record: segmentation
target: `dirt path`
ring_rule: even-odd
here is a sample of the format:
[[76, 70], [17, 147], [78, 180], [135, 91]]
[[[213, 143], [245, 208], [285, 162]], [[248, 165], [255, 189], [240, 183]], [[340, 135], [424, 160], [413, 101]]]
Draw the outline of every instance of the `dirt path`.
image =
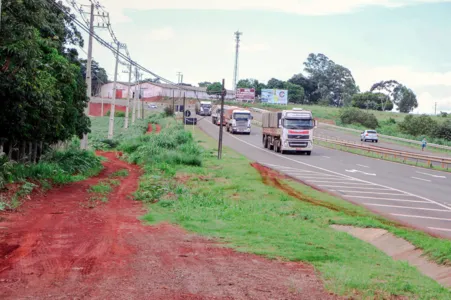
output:
[[[188, 234], [180, 228], [167, 224], [152, 226], [143, 225], [138, 218], [145, 213], [141, 203], [133, 202], [129, 196], [137, 188], [140, 170], [121, 161], [112, 153], [102, 153], [110, 160], [105, 163], [105, 169], [98, 177], [52, 190], [45, 195], [37, 196], [20, 208], [20, 212], [0, 214], [0, 299], [337, 299], [325, 291], [310, 265], [267, 260], [260, 257], [236, 252], [204, 238]], [[114, 172], [124, 168], [128, 169], [129, 175], [110, 196], [108, 202], [89, 209], [82, 205], [89, 197], [86, 191], [90, 186]]]

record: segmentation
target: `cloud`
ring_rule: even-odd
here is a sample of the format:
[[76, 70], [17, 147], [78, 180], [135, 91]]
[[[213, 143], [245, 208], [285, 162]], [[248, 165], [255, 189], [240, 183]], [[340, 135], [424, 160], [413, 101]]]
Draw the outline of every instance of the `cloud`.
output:
[[175, 34], [174, 30], [170, 27], [163, 27], [161, 28], [151, 29], [149, 33], [144, 35], [147, 39], [149, 39], [153, 41], [166, 41], [172, 39], [175, 35]]
[[430, 93], [426, 92], [424, 93], [419, 94], [421, 95], [417, 95], [418, 104], [419, 104], [418, 108], [413, 112], [418, 113], [434, 114], [435, 112], [435, 103], [437, 103], [437, 115], [440, 111], [451, 112], [451, 95], [450, 97], [442, 98], [433, 97]]
[[128, 20], [125, 16], [125, 10], [163, 10], [167, 9], [198, 10], [227, 10], [231, 11], [246, 10], [255, 10], [290, 13], [302, 15], [325, 15], [349, 13], [367, 6], [375, 6], [392, 8], [425, 3], [436, 3], [451, 2], [451, 0], [281, 0], [277, 1], [271, 0], [231, 0], [227, 1], [217, 0], [173, 0], [159, 1], [137, 0], [120, 1], [114, 0], [102, 0], [105, 9], [111, 13], [113, 24], [119, 22]]

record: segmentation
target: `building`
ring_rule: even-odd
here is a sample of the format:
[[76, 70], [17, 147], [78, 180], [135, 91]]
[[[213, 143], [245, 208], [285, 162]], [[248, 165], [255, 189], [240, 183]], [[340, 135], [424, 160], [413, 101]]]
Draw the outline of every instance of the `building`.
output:
[[[207, 100], [217, 98], [213, 95], [208, 95], [205, 88], [183, 85], [176, 85], [148, 82], [144, 82], [140, 84], [141, 98], [144, 101], [159, 101], [166, 97], [173, 97], [180, 98], [184, 96], [191, 99]], [[126, 99], [128, 95], [128, 83], [121, 82], [117, 82], [116, 89], [116, 99]], [[100, 97], [106, 99], [113, 99], [114, 82], [110, 82], [103, 85], [101, 89]], [[226, 100], [230, 100], [235, 99], [235, 93], [231, 90], [227, 90]], [[139, 86], [133, 82], [130, 88], [131, 93], [130, 98], [132, 98], [135, 91]]]

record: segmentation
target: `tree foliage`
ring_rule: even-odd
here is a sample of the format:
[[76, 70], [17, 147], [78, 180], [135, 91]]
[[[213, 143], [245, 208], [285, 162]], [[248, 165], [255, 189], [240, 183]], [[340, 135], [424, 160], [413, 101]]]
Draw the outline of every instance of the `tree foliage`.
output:
[[346, 108], [341, 111], [340, 115], [340, 119], [343, 124], [357, 124], [362, 125], [369, 129], [374, 129], [378, 127], [379, 126], [378, 121], [375, 115], [371, 113], [368, 113], [360, 109], [356, 108]]
[[393, 102], [389, 101], [388, 96], [382, 93], [364, 92], [366, 93], [360, 93], [356, 94], [352, 97], [351, 104], [352, 107], [356, 107], [362, 109], [376, 110], [381, 111], [382, 109], [381, 102], [388, 101], [385, 107], [385, 111], [390, 111], [394, 108]]
[[370, 92], [372, 92], [376, 91], [380, 93], [384, 93], [388, 97], [383, 99], [381, 97], [380, 102], [381, 100], [380, 104], [383, 111], [386, 111], [386, 106], [390, 103], [388, 102], [393, 102], [395, 90], [400, 84], [395, 80], [390, 80], [386, 81], [381, 81], [376, 83], [371, 87]]
[[359, 92], [359, 88], [357, 87], [354, 79], [349, 69], [335, 63], [323, 54], [315, 54], [311, 53], [304, 64], [305, 68], [304, 69], [311, 80], [317, 83], [317, 88], [315, 92], [320, 94], [322, 99], [324, 99], [328, 101], [330, 105], [337, 106], [342, 106], [351, 102], [351, 99], [353, 95]]
[[[108, 83], [108, 76], [105, 69], [101, 67], [100, 67], [99, 63], [92, 59], [91, 68], [92, 89], [91, 96], [95, 96], [99, 94], [101, 89], [102, 85]], [[83, 59], [81, 61], [80, 59], [81, 65], [81, 70], [83, 78], [86, 78], [86, 68], [87, 60]], [[148, 82], [153, 82], [153, 80], [151, 79], [144, 79], [143, 82], [145, 82], [149, 80]]]
[[237, 88], [254, 88], [256, 93], [256, 97], [261, 96], [261, 90], [266, 88], [266, 85], [262, 83], [255, 79], [240, 79], [237, 84]]
[[430, 135], [434, 132], [438, 125], [436, 121], [427, 115], [413, 116], [415, 115], [407, 115], [402, 122], [401, 121], [398, 125], [401, 131], [402, 132], [414, 136], [426, 135]]
[[321, 96], [318, 90], [318, 84], [314, 79], [306, 77], [302, 73], [296, 74], [292, 76], [292, 78], [287, 81], [302, 87], [304, 91], [304, 102], [307, 103], [312, 104], [316, 104], [320, 100]]
[[222, 90], [222, 84], [219, 82], [214, 82], [208, 86], [206, 91], [208, 95], [220, 95]]
[[213, 83], [209, 82], [205, 81], [206, 82], [202, 82], [198, 83], [198, 86], [204, 88], [205, 88], [212, 84]]
[[395, 88], [393, 95], [393, 101], [397, 106], [397, 110], [402, 113], [409, 113], [413, 111], [414, 109], [418, 107], [418, 104], [416, 96], [412, 90], [402, 85], [399, 85], [399, 86]]
[[[70, 49], [66, 49], [67, 45], [83, 45], [82, 39], [71, 19], [50, 2], [43, 0], [3, 0], [2, 7], [2, 27], [0, 33], [0, 99], [2, 99], [2, 108], [0, 112], [0, 137], [13, 141], [39, 141], [50, 143], [65, 140], [73, 136], [89, 132], [89, 119], [84, 114], [84, 109], [87, 105], [86, 88], [77, 51]], [[69, 8], [64, 8], [67, 13]]]

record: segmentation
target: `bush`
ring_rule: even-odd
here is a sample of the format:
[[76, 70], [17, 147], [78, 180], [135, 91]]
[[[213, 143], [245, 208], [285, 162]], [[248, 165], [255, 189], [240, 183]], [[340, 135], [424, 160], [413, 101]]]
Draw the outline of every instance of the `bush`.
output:
[[174, 116], [174, 108], [172, 106], [168, 106], [164, 108], [164, 113], [166, 117], [170, 117]]
[[451, 120], [447, 119], [449, 120], [447, 120], [441, 124], [438, 124], [434, 129], [432, 133], [433, 137], [446, 140], [451, 141]]
[[375, 115], [371, 113], [368, 113], [360, 109], [356, 108], [346, 108], [348, 109], [343, 109], [340, 113], [340, 119], [343, 124], [359, 124], [367, 128], [376, 128], [379, 126], [378, 121]]
[[[115, 111], [115, 117], [125, 117], [126, 115], [126, 113], [121, 111]], [[112, 111], [108, 111], [106, 114], [106, 116], [110, 116], [111, 112]], [[130, 117], [130, 114], [129, 115]]]
[[437, 122], [427, 115], [415, 116], [411, 115], [407, 115], [402, 122], [398, 124], [401, 132], [411, 135], [416, 137], [424, 135], [428, 135], [432, 136], [438, 125]]

